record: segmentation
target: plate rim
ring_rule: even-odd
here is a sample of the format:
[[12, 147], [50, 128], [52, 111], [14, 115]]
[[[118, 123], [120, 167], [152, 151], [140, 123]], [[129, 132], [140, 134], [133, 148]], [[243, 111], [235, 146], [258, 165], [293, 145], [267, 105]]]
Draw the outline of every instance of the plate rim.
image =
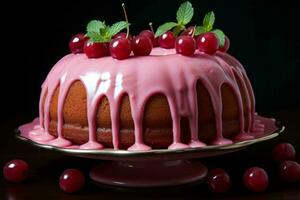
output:
[[249, 140], [237, 142], [232, 144], [220, 145], [210, 145], [202, 147], [193, 148], [179, 149], [157, 149], [146, 151], [137, 151], [121, 150], [107, 149], [97, 150], [79, 149], [63, 148], [49, 145], [40, 143], [33, 141], [26, 137], [22, 136], [20, 130], [17, 129], [15, 130], [16, 134], [15, 133], [16, 138], [22, 141], [27, 142], [32, 145], [36, 147], [49, 150], [53, 150], [57, 152], [68, 154], [77, 154], [87, 156], [91, 155], [102, 156], [126, 157], [146, 156], [157, 155], [168, 155], [173, 154], [190, 153], [194, 153], [214, 151], [235, 150], [233, 149], [243, 148], [254, 144], [272, 139], [280, 135], [285, 130], [285, 126], [280, 123], [281, 122], [276, 121], [276, 125], [278, 129], [268, 135]]

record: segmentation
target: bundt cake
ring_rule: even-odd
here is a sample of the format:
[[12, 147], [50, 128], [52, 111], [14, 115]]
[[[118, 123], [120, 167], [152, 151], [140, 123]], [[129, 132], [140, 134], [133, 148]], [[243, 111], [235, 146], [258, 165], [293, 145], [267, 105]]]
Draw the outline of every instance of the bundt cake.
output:
[[51, 140], [50, 144], [62, 147], [73, 145], [80, 145], [80, 148], [88, 148], [97, 149], [106, 148], [139, 150], [173, 148], [199, 147], [209, 144], [227, 144], [235, 140], [248, 139], [254, 122], [254, 98], [252, 88], [244, 69], [240, 63], [227, 53], [218, 52], [214, 55], [210, 55], [198, 53], [192, 57], [183, 56], [178, 54], [172, 49], [154, 48], [150, 56], [134, 57], [124, 60], [116, 60], [110, 57], [106, 57], [99, 59], [89, 59], [83, 54], [71, 54], [64, 57], [51, 70], [42, 86], [40, 101], [40, 127], [36, 127], [37, 132], [43, 130], [44, 134], [36, 134], [35, 130], [31, 131], [30, 137], [35, 140], [46, 141]]
[[[229, 40], [221, 30], [213, 28], [215, 17], [213, 11], [205, 15], [202, 26], [185, 27], [192, 19], [194, 9], [189, 1], [181, 4], [177, 12], [177, 22], [166, 23], [160, 26], [155, 33], [149, 30], [145, 30], [133, 38], [129, 34], [129, 25], [124, 4], [122, 4], [126, 21], [121, 21], [109, 26], [103, 21], [93, 20], [87, 25], [87, 34], [76, 34], [70, 41], [69, 46], [72, 53], [62, 58], [52, 69], [43, 83], [39, 106], [39, 123], [29, 133], [29, 137], [33, 140], [60, 147], [70, 147], [85, 149], [101, 149], [106, 148], [136, 150], [193, 148], [209, 145], [220, 145], [253, 138], [251, 134], [256, 128], [264, 129], [263, 125], [255, 125], [255, 102], [252, 88], [243, 66], [233, 57], [226, 53], [229, 47]], [[117, 33], [126, 28], [128, 33]]]

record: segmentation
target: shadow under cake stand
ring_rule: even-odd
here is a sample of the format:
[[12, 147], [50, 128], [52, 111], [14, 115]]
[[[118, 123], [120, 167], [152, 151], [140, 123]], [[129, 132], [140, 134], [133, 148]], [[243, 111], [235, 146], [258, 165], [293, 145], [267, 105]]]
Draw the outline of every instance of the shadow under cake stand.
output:
[[274, 138], [284, 131], [285, 127], [281, 125], [273, 119], [255, 116], [265, 127], [265, 132], [252, 134], [256, 138], [227, 145], [211, 145], [199, 148], [193, 148], [173, 150], [166, 149], [145, 151], [133, 151], [108, 149], [100, 150], [84, 150], [74, 146], [66, 148], [62, 148], [48, 145], [40, 142], [34, 141], [29, 138], [29, 130], [34, 128], [38, 123], [38, 119], [31, 122], [20, 127], [17, 134], [17, 138], [29, 143], [34, 146], [74, 156], [96, 159], [107, 160], [107, 162], [103, 162], [93, 167], [90, 171], [90, 176], [92, 180], [102, 184], [117, 186], [132, 187], [147, 187], [170, 186], [183, 184], [203, 180], [207, 174], [207, 168], [199, 162], [191, 159], [201, 158], [215, 156], [234, 152], [245, 148], [253, 144], [269, 140]]

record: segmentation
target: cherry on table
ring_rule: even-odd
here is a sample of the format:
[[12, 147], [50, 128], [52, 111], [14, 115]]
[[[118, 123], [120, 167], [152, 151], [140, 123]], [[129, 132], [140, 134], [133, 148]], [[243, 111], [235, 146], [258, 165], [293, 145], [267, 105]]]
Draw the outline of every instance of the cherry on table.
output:
[[60, 177], [59, 182], [60, 187], [64, 192], [71, 193], [75, 192], [79, 190], [84, 186], [85, 182], [85, 177], [83, 173], [77, 169], [67, 169], [62, 173]]
[[182, 35], [176, 39], [175, 48], [177, 53], [187, 56], [191, 56], [195, 54], [194, 53], [196, 48], [196, 43], [193, 37], [191, 36], [186, 35]]
[[125, 38], [115, 38], [117, 39], [113, 39], [110, 43], [109, 50], [110, 48], [110, 53], [112, 57], [120, 60], [128, 58], [131, 52], [131, 43], [129, 39]]
[[294, 148], [292, 144], [288, 143], [278, 143], [274, 148], [272, 154], [273, 159], [278, 162], [280, 163], [281, 162], [289, 160], [295, 160], [296, 154], [295, 148]]
[[74, 35], [69, 42], [69, 48], [71, 52], [75, 54], [80, 53], [82, 53], [83, 52], [84, 44], [88, 39], [89, 38], [84, 35], [85, 34], [80, 33], [75, 35]]
[[283, 164], [282, 162], [278, 168], [279, 177], [284, 181], [290, 183], [292, 183], [300, 181], [300, 166], [297, 162], [293, 161], [284, 161]]
[[174, 35], [171, 31], [168, 31], [166, 32], [158, 38], [158, 42], [160, 47], [168, 49], [173, 48], [174, 48], [176, 39]]
[[150, 54], [153, 46], [152, 47], [152, 43], [150, 39], [150, 38], [145, 36], [140, 35], [136, 37], [135, 37], [132, 42], [132, 48], [134, 55], [139, 56], [146, 56]]
[[225, 42], [223, 47], [220, 46], [219, 49], [219, 51], [226, 52], [227, 52], [230, 46], [230, 41], [228, 37], [226, 35], [225, 37]]
[[266, 171], [262, 168], [258, 167], [253, 167], [246, 170], [246, 171], [243, 176], [243, 182], [247, 189], [254, 192], [262, 192], [266, 190], [268, 186], [268, 175]]
[[12, 160], [6, 163], [3, 169], [3, 174], [6, 180], [10, 182], [17, 183], [24, 181], [28, 176], [29, 167], [27, 163], [25, 161], [18, 159], [14, 159], [16, 160]]
[[84, 47], [84, 52], [87, 56], [89, 58], [98, 58], [103, 57], [108, 55], [108, 50], [107, 45], [106, 43], [98, 42], [94, 42], [89, 40], [85, 42]]
[[231, 180], [229, 175], [224, 169], [218, 168], [216, 168], [209, 171], [207, 181], [208, 186], [212, 192], [219, 193], [223, 193], [229, 190], [231, 186]]
[[138, 34], [140, 35], [138, 36], [143, 36], [147, 37], [151, 40], [153, 48], [156, 44], [156, 40], [155, 36], [153, 32], [149, 30], [144, 30]]
[[214, 33], [210, 32], [200, 34], [197, 38], [197, 45], [200, 52], [204, 52], [204, 53], [212, 55], [217, 51], [219, 47], [219, 43], [218, 39]]

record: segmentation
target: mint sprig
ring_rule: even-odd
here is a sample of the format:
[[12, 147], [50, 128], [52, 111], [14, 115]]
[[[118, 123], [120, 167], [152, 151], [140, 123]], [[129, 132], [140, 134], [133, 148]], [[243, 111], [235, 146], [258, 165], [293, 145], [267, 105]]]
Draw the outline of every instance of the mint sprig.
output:
[[108, 30], [108, 34], [111, 36], [113, 36], [120, 32], [121, 30], [126, 29], [129, 24], [125, 21], [119, 21], [121, 22], [117, 22], [112, 25]]
[[214, 33], [218, 39], [219, 40], [219, 44], [222, 48], [224, 46], [225, 42], [225, 35], [222, 30], [218, 29], [214, 29], [213, 31], [213, 27], [215, 22], [215, 15], [213, 11], [212, 11], [208, 13], [204, 16], [203, 23], [201, 26], [196, 26], [194, 35], [196, 35], [196, 36], [206, 32], [210, 32], [210, 31]]
[[86, 34], [92, 42], [110, 42], [113, 36], [120, 32], [122, 30], [126, 28], [130, 25], [130, 24], [124, 21], [117, 22], [112, 25], [113, 26], [106, 25], [104, 21], [103, 22], [98, 20], [92, 20], [88, 23], [87, 28], [87, 32]]
[[203, 21], [203, 26], [207, 32], [212, 30], [215, 20], [215, 15], [213, 11], [212, 11], [208, 13], [207, 13], [204, 18]]
[[225, 44], [225, 35], [222, 30], [218, 29], [216, 29], [212, 31], [217, 37], [219, 41], [220, 46], [223, 47]]
[[182, 25], [184, 25], [188, 24], [191, 20], [193, 16], [194, 12], [194, 10], [191, 3], [187, 1], [187, 2], [182, 3], [179, 8], [176, 14], [176, 18], [178, 23]]
[[185, 25], [189, 23], [191, 20], [193, 16], [194, 12], [194, 10], [191, 3], [189, 1], [185, 1], [187, 2], [182, 3], [178, 9], [176, 15], [177, 22], [169, 22], [165, 23], [158, 27], [158, 28], [155, 34], [155, 37], [158, 37], [162, 35], [166, 32], [172, 29], [175, 36], [177, 36], [181, 31], [185, 29]]

